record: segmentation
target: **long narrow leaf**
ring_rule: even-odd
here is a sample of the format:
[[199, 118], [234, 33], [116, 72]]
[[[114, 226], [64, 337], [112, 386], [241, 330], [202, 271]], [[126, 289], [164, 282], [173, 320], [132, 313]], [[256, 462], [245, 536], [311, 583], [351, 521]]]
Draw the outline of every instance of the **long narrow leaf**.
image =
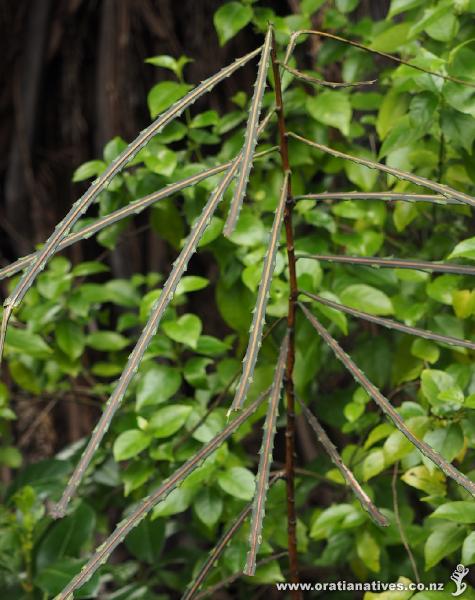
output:
[[446, 336], [429, 331], [405, 325], [396, 321], [372, 315], [322, 297], [300, 289], [300, 293], [318, 302], [334, 309], [371, 322], [390, 329], [400, 331], [409, 335], [419, 337], [454, 346], [463, 347], [475, 350], [475, 343], [450, 336]]
[[346, 353], [328, 331], [312, 314], [305, 306], [300, 303], [298, 304], [311, 324], [351, 374], [357, 383], [362, 386], [386, 415], [409, 441], [424, 455], [443, 471], [445, 475], [451, 478], [458, 484], [465, 488], [471, 495], [475, 497], [475, 484], [424, 441], [417, 438], [407, 427], [399, 414], [390, 403], [389, 401], [379, 390], [366, 376]]
[[391, 201], [422, 202], [439, 204], [443, 205], [450, 204], [461, 204], [461, 202], [452, 198], [445, 198], [445, 196], [424, 194], [398, 193], [388, 192], [326, 192], [322, 193], [297, 195], [293, 198], [297, 201], [303, 199], [328, 200], [337, 200], [341, 199], [358, 200], [374, 200]]
[[371, 48], [355, 41], [346, 39], [331, 33], [314, 30], [301, 30], [292, 33], [287, 49], [284, 62], [286, 64], [294, 50], [298, 38], [302, 35], [311, 35], [329, 38], [352, 46], [373, 54], [377, 55], [427, 74], [440, 78], [444, 80], [453, 82], [470, 87], [475, 87], [475, 83], [448, 75], [442, 74], [408, 62], [394, 55]]
[[[88, 238], [104, 228], [121, 220], [132, 215], [138, 214], [153, 204], [201, 181], [224, 171], [232, 165], [232, 160], [170, 184], [161, 189], [135, 201], [111, 213], [84, 227], [78, 231], [67, 235], [59, 244], [57, 250], [59, 251], [64, 249], [75, 243]], [[0, 270], [0, 280], [13, 275], [28, 266], [35, 258], [35, 254], [31, 254], [21, 258]], [[255, 155], [255, 159], [259, 158], [275, 151], [279, 147], [275, 146]], [[266, 124], [273, 113], [269, 113], [261, 123], [260, 128], [264, 129]]]
[[[233, 522], [231, 526], [222, 536], [214, 548], [212, 549], [203, 565], [193, 580], [186, 589], [181, 600], [192, 600], [209, 573], [224, 551], [227, 545], [252, 511], [253, 504], [251, 501]], [[275, 475], [269, 483], [269, 488], [282, 477], [282, 472]]]
[[159, 298], [153, 308], [148, 321], [141, 335], [113, 392], [82, 456], [73, 473], [60, 501], [50, 511], [53, 518], [58, 518], [64, 515], [68, 503], [83, 477], [84, 473], [109, 426], [112, 418], [118, 408], [148, 346], [156, 332], [161, 319], [165, 310], [171, 301], [180, 280], [187, 267], [188, 263], [208, 225], [211, 218], [236, 172], [239, 162], [236, 158], [216, 189], [211, 195], [200, 216], [192, 229], [178, 258], [175, 262]]
[[280, 196], [276, 210], [267, 250], [264, 262], [262, 275], [252, 321], [248, 345], [243, 363], [243, 368], [241, 376], [230, 411], [240, 409], [246, 397], [247, 391], [250, 384], [260, 348], [263, 329], [265, 321], [265, 313], [270, 290], [271, 281], [275, 266], [276, 257], [284, 213], [287, 194], [289, 175], [285, 174]]
[[37, 252], [28, 269], [24, 274], [13, 292], [5, 301], [2, 325], [0, 329], [0, 361], [2, 356], [6, 330], [12, 310], [17, 306], [33, 283], [35, 279], [44, 267], [48, 259], [56, 250], [59, 243], [70, 230], [73, 225], [86, 210], [102, 190], [104, 190], [114, 176], [122, 170], [125, 166], [153, 136], [160, 132], [167, 124], [177, 117], [188, 107], [204, 94], [208, 92], [218, 83], [230, 75], [245, 64], [260, 52], [260, 47], [252, 52], [238, 59], [201, 83], [163, 113], [136, 138], [106, 169], [92, 184], [83, 196], [76, 201], [70, 211], [56, 227], [53, 233], [42, 249]]
[[464, 275], [475, 275], [475, 267], [464, 265], [413, 260], [411, 259], [399, 259], [372, 257], [364, 257], [340, 255], [301, 254], [300, 254], [296, 258], [305, 258], [334, 263], [340, 263], [354, 265], [359, 265], [372, 266], [386, 268], [395, 268], [447, 273], [452, 273]]
[[365, 86], [374, 84], [378, 80], [373, 80], [356, 82], [350, 83], [332, 82], [324, 80], [319, 79], [302, 72], [289, 66], [284, 63], [278, 61], [278, 63], [283, 69], [287, 71], [295, 77], [310, 84], [324, 87], [328, 87], [334, 89], [340, 88], [357, 87]]
[[247, 123], [244, 143], [242, 151], [242, 158], [235, 188], [228, 216], [223, 231], [224, 235], [228, 236], [233, 232], [237, 222], [245, 193], [253, 161], [254, 152], [257, 142], [257, 131], [263, 96], [266, 84], [268, 66], [272, 40], [272, 27], [269, 26], [266, 36], [261, 55], [249, 116]]
[[96, 551], [79, 573], [54, 600], [67, 600], [73, 592], [87, 582], [100, 566], [106, 562], [115, 548], [121, 543], [128, 534], [150, 511], [155, 505], [162, 501], [189, 475], [226, 440], [237, 430], [258, 407], [269, 392], [268, 390], [262, 394], [236, 418], [226, 426], [224, 430], [216, 436], [172, 474], [157, 490], [141, 501], [135, 510], [117, 526], [114, 531]]
[[290, 131], [289, 136], [330, 155], [360, 164], [369, 168], [381, 171], [398, 178], [432, 190], [440, 194], [449, 199], [455, 199], [463, 203], [471, 206], [475, 206], [475, 198], [461, 192], [459, 192], [450, 187], [410, 173], [379, 163], [335, 150], [327, 146], [312, 141]]
[[380, 512], [363, 489], [352, 472], [343, 461], [336, 448], [317, 419], [305, 404], [298, 398], [301, 408], [311, 427], [314, 431], [319, 441], [327, 453], [333, 463], [339, 470], [346, 482], [360, 502], [364, 510], [366, 510], [377, 525], [388, 527], [389, 523], [385, 516]]
[[256, 489], [254, 497], [249, 540], [250, 549], [248, 553], [245, 567], [243, 571], [245, 575], [254, 576], [256, 567], [256, 557], [262, 541], [262, 529], [265, 512], [265, 505], [267, 495], [270, 469], [273, 458], [273, 447], [279, 406], [288, 348], [288, 336], [286, 335], [279, 354], [279, 358], [276, 366], [273, 383], [268, 403], [268, 408], [264, 426], [262, 444], [260, 450], [260, 457], [256, 482]]

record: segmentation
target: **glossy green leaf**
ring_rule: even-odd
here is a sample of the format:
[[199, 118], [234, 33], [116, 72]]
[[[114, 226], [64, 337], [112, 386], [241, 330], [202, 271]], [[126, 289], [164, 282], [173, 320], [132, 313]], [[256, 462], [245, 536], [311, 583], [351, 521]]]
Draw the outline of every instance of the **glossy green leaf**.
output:
[[195, 314], [186, 314], [174, 321], [167, 321], [163, 323], [162, 328], [166, 335], [173, 340], [191, 347], [192, 348], [196, 348], [197, 344], [202, 328], [201, 320]]
[[55, 332], [56, 341], [61, 350], [73, 360], [79, 358], [83, 353], [85, 346], [85, 336], [82, 328], [75, 322], [67, 320], [63, 320], [56, 325]]
[[232, 1], [224, 4], [218, 9], [214, 15], [214, 23], [218, 36], [221, 47], [233, 37], [251, 21], [253, 14], [251, 6], [236, 1]]
[[342, 303], [356, 309], [375, 315], [388, 315], [393, 314], [394, 310], [392, 303], [388, 296], [383, 292], [371, 286], [364, 284], [355, 284], [349, 286], [342, 291], [340, 295]]
[[180, 388], [182, 379], [178, 368], [163, 364], [156, 364], [141, 376], [137, 387], [136, 402], [136, 410], [140, 411], [143, 407], [148, 406], [161, 404], [176, 394]]
[[348, 136], [352, 114], [352, 107], [348, 96], [345, 92], [326, 90], [316, 96], [307, 98], [306, 107], [310, 115], [316, 120], [322, 123], [339, 129], [343, 135]]
[[211, 527], [219, 521], [223, 508], [223, 501], [220, 495], [212, 488], [207, 487], [201, 491], [194, 500], [193, 507], [198, 517], [203, 523], [209, 527]]
[[152, 118], [154, 118], [164, 111], [181, 98], [190, 90], [192, 86], [186, 84], [169, 81], [165, 81], [155, 85], [150, 91], [147, 98], [148, 107]]
[[461, 527], [456, 524], [449, 524], [436, 528], [427, 539], [425, 544], [424, 551], [426, 569], [430, 569], [440, 562], [444, 558], [457, 550], [462, 544], [466, 534], [465, 528]]
[[431, 518], [437, 518], [457, 522], [455, 523], [470, 524], [475, 523], [475, 502], [465, 501], [456, 501], [452, 502], [448, 502], [440, 506], [431, 514]]
[[73, 175], [73, 182], [77, 182], [85, 180], [100, 175], [105, 169], [107, 165], [104, 161], [98, 160], [92, 160], [94, 161], [89, 161], [83, 164], [77, 168]]
[[172, 435], [182, 428], [186, 421], [192, 410], [191, 406], [176, 404], [162, 408], [154, 412], [149, 422], [148, 431], [152, 434], [154, 438], [164, 438]]
[[113, 331], [95, 331], [87, 336], [86, 341], [87, 345], [96, 350], [103, 351], [118, 351], [123, 349], [129, 345], [130, 341], [125, 336]]
[[116, 461], [120, 461], [129, 459], [141, 453], [144, 449], [148, 447], [151, 441], [151, 438], [149, 434], [137, 429], [131, 429], [120, 434], [114, 442], [113, 449], [114, 457]]
[[231, 468], [221, 472], [218, 475], [218, 483], [222, 490], [230, 495], [243, 500], [250, 500], [253, 498], [255, 487], [255, 477], [249, 470], [242, 467], [231, 467]]

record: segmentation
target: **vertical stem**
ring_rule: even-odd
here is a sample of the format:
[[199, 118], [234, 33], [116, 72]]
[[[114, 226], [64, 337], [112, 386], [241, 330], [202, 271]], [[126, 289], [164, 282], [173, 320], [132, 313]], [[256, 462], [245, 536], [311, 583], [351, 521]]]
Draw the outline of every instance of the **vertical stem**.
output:
[[[288, 176], [287, 199], [284, 216], [290, 288], [287, 321], [289, 340], [285, 376], [285, 384], [287, 407], [287, 421], [285, 437], [286, 444], [285, 448], [286, 454], [285, 466], [287, 498], [288, 536], [288, 547], [290, 578], [290, 583], [299, 583], [299, 575], [296, 528], [295, 489], [295, 399], [293, 377], [293, 371], [295, 360], [295, 325], [296, 303], [298, 294], [297, 285], [292, 216], [294, 201], [292, 194], [290, 168], [288, 153], [288, 144], [285, 121], [280, 73], [277, 61], [275, 38], [273, 34], [271, 55], [275, 89], [276, 109], [278, 120], [279, 141], [282, 169]], [[292, 600], [302, 600], [302, 594], [300, 590], [291, 590]]]

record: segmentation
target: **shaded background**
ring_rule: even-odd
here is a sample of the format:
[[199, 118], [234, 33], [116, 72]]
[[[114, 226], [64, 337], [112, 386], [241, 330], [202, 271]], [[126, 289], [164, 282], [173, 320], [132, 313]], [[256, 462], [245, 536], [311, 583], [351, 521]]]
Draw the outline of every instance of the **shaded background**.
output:
[[[101, 155], [104, 144], [117, 134], [130, 141], [150, 121], [146, 101], [147, 92], [158, 81], [170, 77], [171, 73], [144, 63], [147, 57], [162, 54], [193, 56], [195, 60], [186, 69], [186, 80], [197, 83], [237, 57], [254, 48], [259, 41], [248, 27], [220, 49], [213, 23], [213, 14], [223, 2], [219, 0], [16, 0], [3, 0], [0, 4], [0, 27], [2, 46], [0, 105], [0, 145], [2, 149], [0, 161], [0, 264], [5, 264], [33, 250], [35, 244], [45, 240], [87, 184], [71, 184], [72, 173], [79, 164]], [[113, 275], [121, 278], [139, 271], [160, 268], [149, 258], [153, 253], [154, 241], [129, 237], [108, 257]], [[253, 65], [228, 79], [203, 101], [216, 111], [229, 108], [227, 99], [240, 89], [250, 90], [253, 82]], [[388, 0], [366, 0], [361, 3], [353, 18], [369, 14], [374, 19], [383, 18], [387, 11]], [[299, 0], [270, 0], [267, 4], [282, 14], [299, 11]], [[84, 259], [84, 247], [79, 245], [67, 251], [75, 261]]]

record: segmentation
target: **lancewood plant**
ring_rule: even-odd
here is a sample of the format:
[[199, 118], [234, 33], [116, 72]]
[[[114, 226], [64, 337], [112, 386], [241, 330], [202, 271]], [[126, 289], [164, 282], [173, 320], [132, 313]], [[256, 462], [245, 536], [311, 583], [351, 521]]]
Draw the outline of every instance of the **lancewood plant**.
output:
[[[256, 570], [257, 555], [262, 541], [268, 487], [278, 478], [286, 479], [289, 579], [293, 584], [300, 581], [297, 543], [297, 511], [295, 498], [295, 426], [296, 390], [294, 376], [298, 320], [306, 319], [356, 381], [384, 413], [390, 423], [437, 468], [475, 497], [475, 482], [410, 428], [390, 400], [368, 378], [313, 312], [314, 308], [321, 307], [324, 315], [341, 313], [393, 330], [453, 347], [475, 350], [475, 342], [454, 335], [447, 335], [391, 320], [341, 302], [325, 294], [316, 294], [298, 286], [298, 264], [303, 261], [350, 265], [353, 267], [404, 269], [467, 276], [475, 274], [475, 268], [449, 262], [303, 252], [295, 248], [294, 214], [301, 202], [315, 202], [315, 210], [342, 200], [362, 201], [363, 206], [368, 200], [396, 201], [454, 207], [475, 206], [475, 198], [441, 183], [394, 167], [341, 151], [288, 130], [282, 77], [296, 78], [318, 87], [342, 88], [348, 84], [328, 82], [295, 70], [289, 63], [300, 35], [327, 37], [345, 45], [376, 54], [460, 86], [473, 86], [472, 83], [421, 67], [367, 46], [320, 31], [296, 31], [292, 36], [282, 61], [277, 59], [283, 53], [277, 46], [272, 26], [269, 26], [262, 47], [237, 60], [193, 89], [155, 120], [127, 147], [93, 183], [38, 251], [0, 270], [1, 278], [25, 271], [11, 294], [5, 301], [0, 335], [0, 354], [12, 325], [8, 322], [49, 259], [61, 250], [210, 177], [221, 175], [201, 213], [196, 219], [148, 316], [148, 319], [60, 500], [49, 509], [53, 518], [63, 518], [139, 367], [227, 189], [235, 185], [223, 234], [232, 238], [241, 213], [253, 163], [270, 152], [280, 154], [281, 185], [263, 261], [251, 326], [240, 373], [235, 376], [221, 398], [233, 389], [233, 398], [229, 404], [228, 425], [185, 462], [153, 492], [135, 506], [58, 596], [57, 600], [66, 600], [91, 577], [127, 535], [160, 502], [174, 490], [250, 417], [262, 402], [267, 402], [254, 498], [220, 540], [182, 597], [188, 600], [197, 596], [200, 587], [225, 547], [250, 515], [249, 547], [242, 573], [253, 576]], [[257, 72], [242, 148], [232, 160], [194, 174], [113, 211], [72, 234], [70, 229], [114, 178], [145, 145], [173, 119], [220, 82], [259, 55]], [[398, 179], [422, 188], [424, 193], [418, 194], [411, 191], [337, 192], [312, 193], [312, 189], [294, 195], [290, 144], [303, 144], [322, 153], [390, 176], [391, 185]], [[280, 244], [285, 240], [288, 287], [285, 332], [280, 333], [280, 353], [275, 368], [272, 386], [256, 400], [246, 405], [263, 340], [267, 309]], [[301, 399], [302, 413], [347, 485], [378, 527], [390, 523], [340, 456], [323, 427]], [[285, 470], [272, 474], [274, 439], [278, 425], [279, 406], [283, 405], [282, 389], [285, 395]], [[277, 145], [256, 153], [259, 137], [276, 117]], [[260, 116], [270, 68], [274, 97], [264, 120]], [[373, 80], [349, 84], [355, 87], [373, 84]], [[301, 591], [292, 590], [293, 599], [301, 598]], [[234, 390], [232, 381], [239, 380]]]

